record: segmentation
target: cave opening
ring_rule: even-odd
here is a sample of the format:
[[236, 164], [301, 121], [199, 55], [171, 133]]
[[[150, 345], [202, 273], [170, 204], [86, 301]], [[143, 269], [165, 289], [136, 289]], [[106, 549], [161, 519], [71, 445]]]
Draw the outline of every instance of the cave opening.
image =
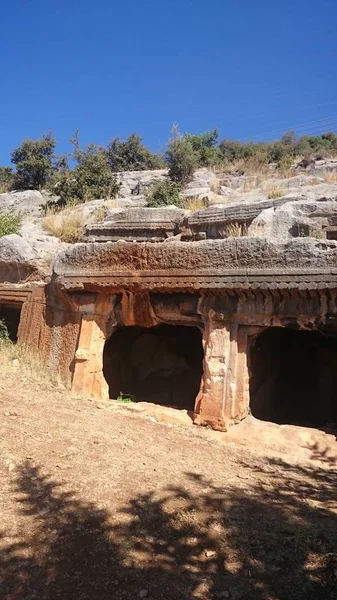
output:
[[137, 326], [126, 326], [118, 328], [106, 342], [103, 355], [103, 372], [109, 387], [109, 397], [114, 400], [122, 395], [137, 402], [151, 402], [161, 405], [193, 411], [196, 398], [199, 392], [203, 370], [203, 358], [202, 333], [196, 326], [169, 325], [163, 324], [149, 328], [144, 328]]
[[280, 424], [290, 424], [311, 427], [323, 428], [337, 424], [337, 336], [324, 334], [317, 331], [303, 331], [275, 327], [271, 327], [259, 334], [250, 350], [250, 407], [253, 416], [261, 420], [274, 422]]
[[21, 304], [0, 304], [0, 319], [4, 324], [6, 330], [7, 330], [9, 338], [12, 342], [16, 343], [18, 338], [18, 330], [20, 321], [21, 309]]

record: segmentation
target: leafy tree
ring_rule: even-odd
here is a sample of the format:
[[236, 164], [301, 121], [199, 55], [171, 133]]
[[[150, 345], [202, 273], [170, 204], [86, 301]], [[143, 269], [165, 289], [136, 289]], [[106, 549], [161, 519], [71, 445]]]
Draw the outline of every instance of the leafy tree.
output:
[[171, 180], [181, 185], [185, 185], [192, 180], [194, 172], [198, 166], [198, 158], [193, 149], [192, 143], [185, 137], [180, 134], [176, 125], [174, 125], [171, 133], [171, 137], [165, 155], [165, 159], [169, 167], [168, 175]]
[[158, 207], [163, 206], [174, 205], [180, 207], [183, 205], [182, 199], [181, 199], [179, 194], [180, 190], [180, 186], [175, 182], [168, 179], [163, 181], [160, 181], [153, 186], [147, 191], [146, 198], [148, 207]]
[[6, 192], [10, 190], [13, 184], [14, 179], [14, 175], [13, 171], [10, 167], [4, 166], [0, 166], [0, 193]]
[[78, 132], [76, 132], [71, 141], [74, 147], [72, 158], [76, 164], [73, 170], [68, 170], [65, 158], [61, 156], [61, 161], [59, 166], [59, 170], [49, 189], [61, 197], [61, 204], [64, 205], [73, 200], [83, 202], [95, 199], [106, 198], [113, 198], [118, 194], [119, 186], [115, 177], [110, 168], [107, 151], [105, 148], [92, 144], [88, 145], [84, 150], [80, 148], [78, 136]]
[[210, 166], [218, 164], [221, 162], [222, 156], [220, 151], [217, 146], [219, 134], [218, 130], [216, 128], [203, 134], [185, 134], [185, 139], [191, 143], [193, 150], [197, 156], [198, 166]]
[[53, 162], [56, 142], [54, 138], [51, 134], [46, 134], [40, 139], [36, 140], [28, 139], [24, 140], [22, 144], [11, 153], [11, 162], [15, 165], [16, 169], [14, 176], [13, 187], [16, 189], [39, 189], [43, 188], [50, 178], [53, 172], [54, 168]]
[[254, 150], [251, 143], [247, 144], [234, 140], [226, 139], [221, 141], [219, 147], [221, 153], [224, 160], [231, 162], [241, 159], [246, 159], [250, 157], [254, 154]]
[[110, 166], [112, 171], [115, 172], [135, 170], [147, 170], [163, 168], [164, 164], [160, 157], [152, 153], [146, 146], [142, 144], [142, 138], [135, 133], [133, 133], [124, 141], [120, 140], [118, 137], [113, 139], [108, 146], [107, 153]]

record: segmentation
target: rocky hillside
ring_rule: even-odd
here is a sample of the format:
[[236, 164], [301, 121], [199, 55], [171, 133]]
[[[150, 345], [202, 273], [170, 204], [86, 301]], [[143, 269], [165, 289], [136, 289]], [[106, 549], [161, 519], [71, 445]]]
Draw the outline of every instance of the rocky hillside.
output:
[[188, 241], [234, 237], [264, 237], [277, 241], [285, 241], [298, 237], [311, 237], [321, 239], [337, 239], [337, 160], [320, 160], [310, 164], [307, 168], [299, 167], [290, 169], [286, 176], [281, 176], [271, 165], [267, 173], [246, 173], [236, 170], [217, 172], [206, 168], [197, 170], [192, 180], [181, 193], [181, 207], [147, 208], [146, 192], [155, 184], [166, 179], [167, 170], [122, 172], [117, 176], [120, 187], [117, 199], [110, 201], [99, 199], [71, 207], [59, 212], [52, 209], [46, 212], [46, 203], [53, 205], [56, 199], [47, 194], [36, 191], [13, 192], [0, 195], [0, 213], [21, 214], [21, 225], [18, 233], [0, 237], [0, 257], [1, 281], [15, 282], [36, 279], [44, 280], [50, 276], [54, 258], [69, 242], [84, 241]]

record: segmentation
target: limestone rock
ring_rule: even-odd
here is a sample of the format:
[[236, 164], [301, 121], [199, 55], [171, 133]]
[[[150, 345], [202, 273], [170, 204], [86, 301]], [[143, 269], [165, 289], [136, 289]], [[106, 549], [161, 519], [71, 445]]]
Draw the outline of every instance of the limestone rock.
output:
[[304, 201], [287, 202], [278, 207], [272, 207], [262, 211], [252, 222], [248, 229], [248, 236], [267, 237], [280, 241], [286, 240], [292, 237], [307, 237], [326, 238], [325, 230], [336, 223], [337, 205], [337, 200], [323, 200], [319, 202], [302, 202]]
[[37, 271], [37, 267], [35, 263], [36, 255], [29, 243], [16, 234], [0, 237], [0, 283], [6, 282], [15, 283], [26, 280], [30, 276]]
[[15, 213], [20, 214], [24, 217], [28, 217], [31, 219], [38, 219], [41, 215], [40, 207], [44, 204], [44, 198], [40, 191], [34, 190], [26, 190], [28, 191], [9, 192], [11, 193], [0, 194], [0, 211], [9, 212], [13, 211]]

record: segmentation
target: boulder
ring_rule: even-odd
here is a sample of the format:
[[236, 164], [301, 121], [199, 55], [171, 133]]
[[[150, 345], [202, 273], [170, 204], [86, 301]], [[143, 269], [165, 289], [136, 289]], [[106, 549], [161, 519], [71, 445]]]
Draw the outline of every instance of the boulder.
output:
[[29, 243], [17, 234], [0, 237], [0, 282], [17, 283], [26, 280], [35, 273], [37, 273], [36, 254]]
[[22, 215], [22, 217], [27, 217], [31, 219], [38, 219], [41, 215], [41, 207], [45, 202], [43, 195], [38, 190], [26, 190], [28, 191], [13, 192], [2, 194], [0, 194], [0, 211], [11, 212]]
[[280, 206], [268, 208], [262, 211], [252, 222], [248, 229], [248, 235], [254, 237], [267, 237], [279, 241], [286, 240], [293, 237], [305, 237], [326, 238], [326, 229], [337, 223], [337, 200], [328, 200], [317, 202], [303, 202], [299, 201], [287, 202]]

